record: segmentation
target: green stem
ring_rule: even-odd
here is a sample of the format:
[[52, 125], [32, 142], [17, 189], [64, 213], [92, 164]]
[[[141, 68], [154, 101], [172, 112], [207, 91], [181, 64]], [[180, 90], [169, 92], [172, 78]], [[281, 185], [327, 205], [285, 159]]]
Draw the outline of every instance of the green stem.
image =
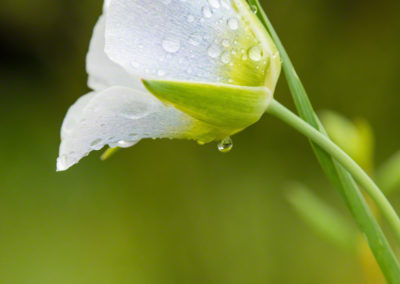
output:
[[[360, 229], [364, 234], [372, 251], [388, 282], [389, 283], [400, 283], [400, 270], [399, 265], [387, 240], [379, 224], [370, 209], [353, 177], [340, 163], [313, 142], [312, 147], [321, 166], [328, 177], [342, 196], [355, 219]], [[273, 39], [280, 53], [283, 63], [283, 68], [291, 93], [300, 116], [303, 119], [322, 134], [327, 136], [326, 132], [314, 110], [303, 85], [300, 79], [297, 75], [294, 67], [281, 41], [274, 28], [260, 4], [259, 0], [248, 0], [249, 4], [257, 8], [257, 15], [260, 20]]]
[[[321, 148], [333, 157], [348, 170], [359, 183], [369, 194], [379, 206], [391, 225], [396, 231], [396, 233], [400, 233], [400, 223], [397, 215], [390, 204], [380, 190], [368, 175], [363, 171], [359, 165], [355, 162], [341, 149], [327, 137], [275, 100], [272, 101], [266, 112], [278, 118], [304, 135]], [[400, 283], [400, 267], [397, 260], [385, 238], [380, 238], [380, 244], [371, 244], [373, 242], [368, 233], [366, 233], [367, 237], [371, 245], [375, 248], [375, 254], [380, 263], [382, 268], [390, 283]], [[374, 219], [373, 226], [376, 234], [383, 234], [380, 230], [379, 226]]]
[[279, 118], [297, 130], [318, 145], [324, 150], [331, 155], [347, 169], [370, 196], [378, 206], [386, 217], [389, 223], [399, 238], [400, 235], [400, 221], [397, 214], [385, 196], [379, 188], [374, 182], [356, 162], [326, 136], [321, 133], [300, 118], [275, 100], [274, 99], [267, 111], [267, 112]]

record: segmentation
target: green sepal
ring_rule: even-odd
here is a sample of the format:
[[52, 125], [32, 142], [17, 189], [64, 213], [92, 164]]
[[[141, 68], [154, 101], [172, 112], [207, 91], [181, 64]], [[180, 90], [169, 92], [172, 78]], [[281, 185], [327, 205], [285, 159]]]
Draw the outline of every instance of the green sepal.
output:
[[272, 99], [272, 92], [266, 87], [247, 87], [224, 84], [200, 83], [199, 82], [175, 81], [142, 80], [145, 87], [155, 96], [163, 102], [171, 104], [176, 108], [200, 121], [204, 122], [217, 128], [232, 131], [232, 133], [239, 131], [253, 124], [259, 120], [264, 113]]

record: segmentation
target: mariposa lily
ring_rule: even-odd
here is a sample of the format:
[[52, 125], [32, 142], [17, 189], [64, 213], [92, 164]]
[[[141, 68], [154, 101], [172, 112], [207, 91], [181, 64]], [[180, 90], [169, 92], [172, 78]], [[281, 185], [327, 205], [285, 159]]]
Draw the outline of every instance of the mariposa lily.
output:
[[107, 145], [111, 147], [130, 147], [145, 138], [168, 138], [191, 139], [203, 143], [222, 140], [244, 129], [259, 120], [271, 101], [280, 72], [281, 64], [278, 52], [268, 33], [251, 10], [247, 2], [242, 0], [110, 0], [104, 3], [103, 14], [96, 25], [87, 58], [88, 85], [93, 91], [79, 99], [69, 110], [62, 126], [60, 151], [56, 166], [59, 171], [66, 170], [92, 151], [100, 149]]
[[[89, 75], [89, 85], [94, 91], [79, 99], [68, 111], [62, 129], [62, 139], [57, 166], [59, 171], [68, 169], [91, 151], [100, 149], [106, 145], [112, 147], [130, 147], [143, 138], [182, 138], [196, 140], [202, 144], [216, 140], [223, 140], [256, 122], [266, 112], [280, 119], [310, 139], [318, 146], [314, 148], [324, 169], [345, 198], [389, 283], [400, 283], [400, 266], [390, 246], [350, 174], [365, 189], [387, 220], [400, 242], [400, 218], [374, 181], [342, 150], [326, 136], [284, 48], [260, 4], [259, 0], [247, 0], [258, 8], [257, 17], [252, 12], [246, 0], [105, 0], [103, 13], [96, 26], [87, 59], [87, 68]], [[270, 32], [279, 48], [290, 87], [300, 113], [309, 123], [303, 120], [273, 99], [273, 94], [280, 72], [281, 65], [280, 56], [266, 29]]]

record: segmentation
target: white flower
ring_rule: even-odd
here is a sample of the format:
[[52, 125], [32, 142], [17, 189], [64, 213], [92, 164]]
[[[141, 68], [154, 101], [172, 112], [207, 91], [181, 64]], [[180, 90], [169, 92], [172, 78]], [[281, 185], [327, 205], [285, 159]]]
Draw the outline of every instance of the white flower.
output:
[[[243, 129], [259, 119], [273, 93], [280, 71], [280, 60], [276, 49], [269, 36], [244, 0], [106, 0], [103, 14], [96, 25], [87, 58], [88, 84], [93, 91], [79, 99], [68, 111], [62, 127], [60, 153], [56, 164], [59, 171], [68, 169], [91, 151], [100, 149], [107, 145], [111, 147], [129, 147], [144, 138], [180, 138], [197, 140], [204, 143], [222, 139]], [[151, 90], [154, 86], [151, 94], [144, 86], [140, 79], [194, 82], [201, 99], [203, 87], [210, 94], [224, 93], [224, 89], [244, 92], [255, 89], [258, 94], [262, 89], [263, 103], [255, 102], [245, 111], [257, 109], [251, 120], [229, 127], [215, 123], [215, 118], [207, 120], [208, 112], [201, 114], [197, 108], [185, 102], [181, 105], [180, 100], [164, 94], [150, 80], [146, 87]], [[229, 107], [230, 99], [222, 94], [218, 103], [226, 101]], [[182, 93], [190, 92], [190, 88]]]

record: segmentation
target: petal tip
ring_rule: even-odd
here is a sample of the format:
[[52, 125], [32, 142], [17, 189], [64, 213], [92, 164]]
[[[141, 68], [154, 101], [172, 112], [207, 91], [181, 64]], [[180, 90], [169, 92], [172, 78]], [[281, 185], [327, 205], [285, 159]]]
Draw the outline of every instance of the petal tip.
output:
[[62, 172], [67, 170], [75, 164], [75, 163], [68, 162], [68, 158], [65, 156], [61, 156], [57, 158], [56, 169], [57, 172]]

